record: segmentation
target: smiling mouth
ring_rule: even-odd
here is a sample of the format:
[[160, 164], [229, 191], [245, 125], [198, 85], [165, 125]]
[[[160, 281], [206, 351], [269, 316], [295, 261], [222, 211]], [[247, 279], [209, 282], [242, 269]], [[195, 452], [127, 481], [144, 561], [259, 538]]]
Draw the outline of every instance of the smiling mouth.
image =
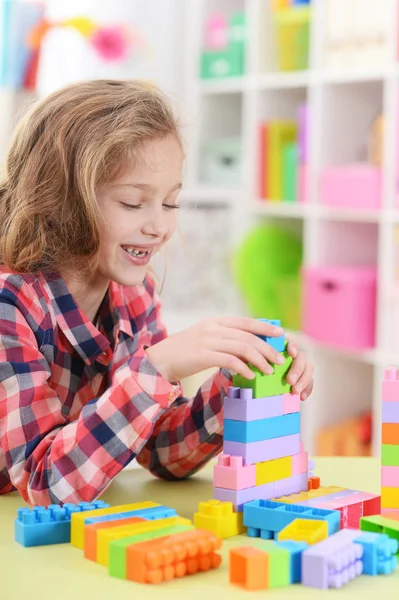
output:
[[139, 258], [143, 258], [151, 254], [153, 250], [154, 249], [146, 250], [142, 250], [132, 247], [130, 247], [122, 246], [123, 250], [128, 254], [135, 257]]

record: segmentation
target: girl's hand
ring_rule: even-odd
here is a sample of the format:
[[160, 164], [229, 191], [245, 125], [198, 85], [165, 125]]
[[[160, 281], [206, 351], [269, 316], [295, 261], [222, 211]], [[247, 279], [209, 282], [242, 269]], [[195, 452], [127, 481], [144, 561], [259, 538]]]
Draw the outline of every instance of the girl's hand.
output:
[[313, 375], [314, 369], [312, 364], [308, 363], [304, 352], [299, 349], [296, 339], [292, 336], [286, 334], [286, 338], [288, 342], [288, 353], [293, 359], [291, 367], [287, 376], [287, 381], [292, 387], [292, 394], [299, 394], [302, 401], [306, 400], [312, 392], [314, 383], [313, 380]]
[[[272, 374], [274, 370], [270, 363], [275, 364], [280, 364], [284, 363], [284, 357], [277, 351], [257, 336], [279, 337], [284, 333], [283, 329], [264, 322], [249, 318], [235, 318], [226, 317], [206, 319], [191, 327], [165, 339], [146, 350], [148, 358], [159, 372], [169, 381], [173, 383], [209, 368], [226, 368], [241, 375], [247, 379], [254, 379], [254, 374], [246, 363], [253, 365], [266, 374]], [[302, 375], [303, 369], [303, 360], [301, 359], [294, 369]]]

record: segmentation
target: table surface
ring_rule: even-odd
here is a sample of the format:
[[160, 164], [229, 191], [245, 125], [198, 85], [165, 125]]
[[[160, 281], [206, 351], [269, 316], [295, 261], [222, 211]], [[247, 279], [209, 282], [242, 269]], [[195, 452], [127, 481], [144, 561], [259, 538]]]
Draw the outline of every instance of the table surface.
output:
[[[4, 600], [45, 600], [50, 597], [59, 600], [81, 600], [86, 592], [96, 600], [115, 598], [119, 600], [142, 600], [145, 594], [146, 600], [159, 599], [186, 599], [188, 594], [192, 600], [199, 599], [215, 591], [232, 599], [243, 598], [246, 592], [228, 583], [228, 549], [234, 546], [251, 545], [251, 539], [243, 535], [223, 541], [223, 564], [216, 570], [164, 583], [159, 586], [137, 584], [110, 577], [104, 567], [84, 559], [82, 552], [68, 544], [28, 548], [23, 548], [14, 541], [14, 520], [17, 510], [23, 503], [16, 493], [0, 497], [0, 597]], [[199, 502], [212, 498], [212, 465], [209, 465], [196, 476], [184, 482], [164, 482], [153, 477], [143, 469], [126, 470], [120, 473], [104, 495], [102, 499], [112, 505], [149, 500], [175, 508], [179, 515], [192, 519]], [[393, 598], [399, 594], [399, 569], [394, 575], [373, 577], [362, 576], [354, 580], [338, 591], [323, 591], [296, 585], [277, 590], [250, 592], [251, 597], [272, 599], [302, 598], [318, 600], [326, 594], [334, 594], [353, 599], [385, 594], [385, 598]], [[316, 458], [316, 472], [321, 477], [322, 485], [336, 485], [375, 493], [379, 492], [380, 466], [376, 458]]]

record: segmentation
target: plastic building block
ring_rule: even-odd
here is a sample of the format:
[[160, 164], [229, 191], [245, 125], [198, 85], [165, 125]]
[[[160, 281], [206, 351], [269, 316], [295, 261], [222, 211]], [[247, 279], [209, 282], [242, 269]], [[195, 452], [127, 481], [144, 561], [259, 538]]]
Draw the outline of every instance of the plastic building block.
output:
[[110, 575], [122, 579], [126, 579], [126, 552], [128, 547], [136, 543], [142, 542], [175, 534], [194, 529], [194, 525], [176, 525], [164, 528], [164, 529], [147, 532], [133, 536], [112, 541], [109, 547], [109, 560], [108, 571]]
[[[382, 533], [386, 534], [391, 538], [399, 542], [399, 521], [389, 518], [385, 515], [373, 515], [375, 516], [362, 517], [360, 521], [360, 530], [365, 531], [376, 533]], [[399, 551], [397, 555], [399, 559]]]
[[382, 402], [382, 423], [399, 423], [399, 402]]
[[317, 499], [322, 498], [328, 500], [353, 494], [353, 490], [347, 490], [343, 488], [335, 486], [322, 487], [322, 486], [317, 490], [312, 490], [279, 498], [273, 498], [274, 501], [292, 504], [309, 505], [313, 502], [317, 501]]
[[399, 507], [399, 488], [389, 487], [381, 487], [381, 508], [392, 508], [394, 509]]
[[216, 552], [221, 546], [222, 540], [210, 532], [196, 529], [189, 531], [132, 545], [127, 548], [126, 573], [127, 579], [135, 582], [156, 584], [201, 571], [205, 572], [218, 567], [221, 563], [221, 556]]
[[399, 521], [399, 510], [397, 509], [382, 509], [381, 511], [381, 515], [390, 520]]
[[264, 398], [254, 398], [252, 389], [246, 388], [231, 387], [228, 388], [228, 395], [224, 400], [224, 417], [225, 419], [249, 422], [255, 420], [269, 418], [283, 415], [284, 396], [280, 395]]
[[258, 540], [257, 548], [264, 551], [268, 554], [269, 570], [269, 589], [277, 588], [287, 586], [290, 584], [291, 578], [291, 560], [290, 551], [289, 551], [280, 545], [269, 541]]
[[323, 541], [312, 546], [303, 552], [302, 557], [302, 584], [308, 586], [322, 589], [335, 588], [339, 589], [349, 581], [362, 574], [363, 568], [362, 558], [363, 554], [363, 547], [353, 541], [361, 534], [358, 530], [352, 530], [346, 529], [340, 531]]
[[311, 476], [310, 478], [309, 476], [310, 488], [308, 489], [319, 489], [320, 487], [320, 477], [316, 476]]
[[[279, 337], [272, 337], [259, 335], [260, 338], [271, 346], [279, 352], [283, 352], [285, 348], [285, 338], [284, 334]], [[281, 320], [270, 320], [261, 318], [259, 321], [269, 323], [274, 326], [281, 327]]]
[[286, 377], [292, 363], [292, 358], [288, 354], [286, 350], [282, 354], [286, 361], [281, 365], [273, 365], [274, 371], [273, 375], [267, 375], [261, 372], [255, 367], [251, 366], [251, 370], [255, 373], [255, 379], [249, 380], [237, 374], [233, 375], [233, 385], [242, 388], [249, 388], [253, 390], [253, 396], [256, 398], [260, 398], [282, 394], [290, 392], [291, 387], [287, 381]]
[[243, 517], [242, 512], [234, 512], [232, 502], [224, 502], [216, 499], [205, 502], [199, 502], [198, 512], [194, 514], [194, 525], [198, 528], [210, 531], [221, 538], [226, 538], [235, 536], [245, 532], [246, 529], [243, 525]]
[[305, 542], [310, 545], [317, 543], [328, 537], [328, 522], [320, 520], [299, 519], [295, 519], [277, 534], [277, 539], [280, 541], [290, 541]]
[[362, 545], [363, 549], [363, 573], [367, 575], [377, 575], [388, 574], [396, 570], [398, 563], [397, 557], [394, 555], [398, 553], [398, 541], [390, 538], [385, 534], [367, 532], [363, 532], [359, 537], [354, 540], [357, 543]]
[[299, 493], [307, 490], [308, 486], [308, 477], [307, 473], [302, 473], [291, 477], [274, 482], [274, 491], [273, 495], [277, 498], [283, 496], [295, 493]]
[[144, 520], [149, 520], [162, 519], [174, 516], [178, 516], [175, 509], [161, 505], [152, 508], [122, 512], [98, 516], [98, 517], [93, 516], [85, 520], [85, 527], [90, 524], [94, 524], [117, 521], [133, 517], [140, 518]]
[[382, 466], [399, 466], [399, 445], [393, 445], [381, 444], [381, 462]]
[[382, 466], [381, 471], [381, 485], [385, 487], [399, 487], [399, 466]]
[[300, 395], [292, 394], [284, 394], [283, 397], [283, 414], [287, 414], [299, 412], [300, 410], [300, 405], [301, 401], [300, 399]]
[[269, 578], [269, 565], [267, 553], [252, 547], [243, 547], [239, 548], [234, 548], [230, 550], [229, 559], [229, 577], [230, 583], [234, 584], [249, 590], [263, 590], [268, 588]]
[[280, 438], [300, 433], [300, 413], [294, 413], [275, 417], [248, 422], [242, 421], [237, 421], [224, 419], [224, 440], [245, 443], [259, 442], [264, 440]]
[[84, 526], [87, 519], [100, 516], [115, 514], [125, 512], [123, 513], [160, 506], [159, 504], [149, 501], [138, 503], [128, 504], [111, 507], [108, 506], [103, 508], [90, 510], [78, 513], [78, 512], [72, 514], [71, 521], [71, 544], [78, 548], [83, 549], [84, 545]]
[[390, 367], [384, 370], [384, 376], [382, 386], [382, 402], [399, 402], [399, 381], [398, 368], [394, 367]]
[[358, 492], [354, 490], [347, 490], [344, 492], [322, 497], [317, 497], [300, 504], [333, 510], [338, 510], [340, 513], [340, 524], [341, 528], [358, 528], [361, 517], [368, 514], [375, 514], [380, 512], [380, 497], [364, 492]]
[[239, 442], [228, 441], [224, 441], [223, 448], [224, 453], [236, 456], [242, 456], [247, 464], [255, 464], [255, 463], [279, 458], [300, 453], [300, 434], [293, 435], [257, 442], [252, 442], [247, 444]]
[[214, 468], [214, 486], [228, 489], [237, 490], [248, 488], [256, 485], [256, 469], [255, 465], [245, 465], [242, 457], [238, 457], [222, 454], [218, 455], [218, 463]]
[[283, 458], [267, 461], [260, 462], [255, 465], [256, 471], [256, 485], [261, 485], [292, 476], [292, 462], [294, 457], [288, 456]]
[[170, 517], [170, 518], [151, 521], [147, 521], [126, 526], [116, 527], [100, 530], [97, 531], [97, 562], [104, 566], [108, 566], [109, 560], [109, 545], [113, 540], [138, 534], [162, 529], [166, 527], [183, 524], [190, 524], [190, 521], [181, 517]]
[[91, 504], [82, 502], [78, 504], [67, 503], [62, 506], [58, 505], [51, 505], [47, 508], [43, 506], [36, 506], [32, 509], [26, 508], [18, 508], [17, 517], [14, 522], [15, 540], [20, 544], [25, 547], [65, 543], [69, 543], [71, 539], [71, 515], [74, 513], [80, 513], [84, 511], [93, 511], [109, 506], [102, 501], [97, 501]]
[[128, 517], [128, 518], [115, 521], [108, 521], [90, 524], [85, 524], [84, 535], [84, 555], [86, 559], [96, 562], [97, 556], [97, 531], [99, 530], [136, 524], [137, 523], [143, 523], [147, 520], [137, 517]]
[[382, 444], [397, 445], [399, 441], [399, 423], [382, 423]]
[[306, 452], [300, 452], [299, 454], [292, 456], [292, 475], [302, 474], [303, 473], [307, 473], [308, 471], [308, 453]]
[[302, 561], [302, 554], [304, 550], [308, 548], [308, 544], [306, 542], [284, 541], [277, 541], [276, 545], [289, 551], [290, 553], [290, 580], [291, 584], [300, 583], [302, 578], [302, 569], [301, 565]]
[[290, 504], [284, 504], [267, 500], [255, 500], [244, 505], [244, 525], [248, 527], [248, 535], [251, 537], [261, 537], [264, 539], [270, 539], [297, 518], [315, 520], [326, 520], [328, 523], [328, 530], [330, 535], [339, 530], [339, 522], [340, 516], [338, 511], [320, 509]]

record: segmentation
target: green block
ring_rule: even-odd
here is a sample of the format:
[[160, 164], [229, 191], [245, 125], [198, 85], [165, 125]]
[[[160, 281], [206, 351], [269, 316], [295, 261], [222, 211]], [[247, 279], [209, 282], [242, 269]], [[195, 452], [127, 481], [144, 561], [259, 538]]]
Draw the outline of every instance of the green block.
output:
[[253, 380], [249, 380], [236, 373], [233, 377], [233, 386], [243, 388], [251, 388], [253, 391], [253, 398], [260, 398], [267, 397], [289, 393], [291, 389], [291, 385], [287, 382], [286, 377], [292, 363], [292, 358], [288, 354], [286, 350], [282, 354], [286, 359], [284, 365], [273, 365], [274, 369], [274, 374], [269, 375], [262, 373], [256, 368], [250, 365], [251, 370], [255, 373], [255, 377]]
[[182, 532], [193, 529], [194, 526], [181, 524], [169, 527], [159, 530], [155, 530], [133, 536], [112, 541], [109, 548], [109, 574], [122, 579], [126, 579], [126, 549], [130, 545]]
[[282, 168], [283, 170], [282, 186], [283, 200], [289, 202], [295, 202], [297, 198], [298, 155], [297, 147], [297, 143], [288, 143], [283, 146]]
[[399, 445], [394, 445], [382, 444], [381, 453], [381, 466], [399, 466]]
[[259, 539], [259, 543], [255, 544], [257, 548], [266, 552], [269, 557], [269, 588], [285, 587], [291, 584], [290, 563], [291, 558], [290, 556], [290, 552], [284, 548], [277, 546], [274, 542], [261, 540]]
[[238, 76], [243, 75], [244, 69], [244, 55], [242, 45], [238, 44], [234, 44], [234, 45], [222, 51], [216, 52], [204, 51], [201, 56], [201, 78], [206, 79], [219, 79], [227, 77]]
[[[376, 533], [383, 533], [387, 535], [391, 538], [395, 539], [399, 541], [399, 522], [385, 517], [381, 515], [373, 515], [375, 516], [361, 517], [360, 522], [360, 530], [365, 531]], [[399, 559], [399, 549], [396, 555]]]

